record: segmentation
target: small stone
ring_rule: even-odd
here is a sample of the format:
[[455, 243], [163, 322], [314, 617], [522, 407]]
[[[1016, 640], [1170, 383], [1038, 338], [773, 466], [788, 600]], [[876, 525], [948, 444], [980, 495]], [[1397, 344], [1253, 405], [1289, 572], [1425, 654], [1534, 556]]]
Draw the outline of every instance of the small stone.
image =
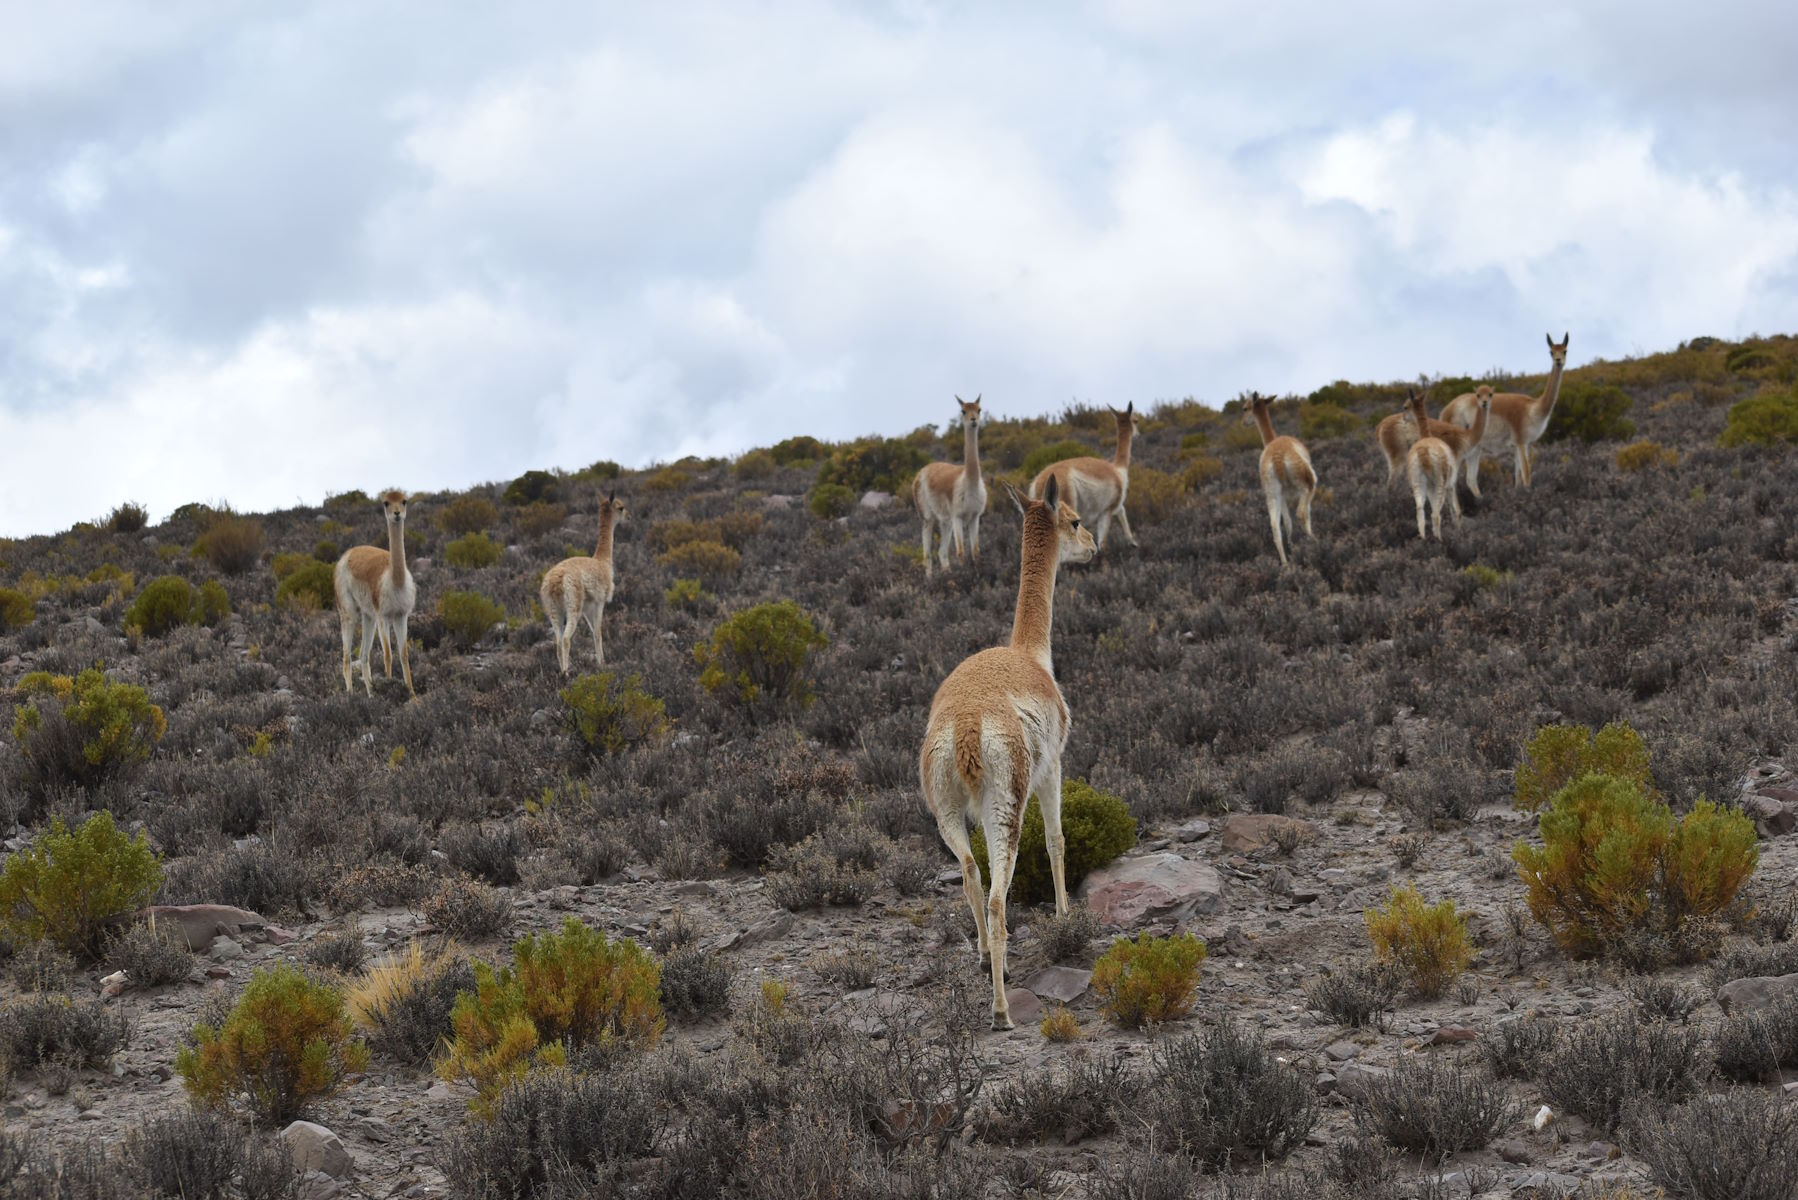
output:
[[318, 1171], [333, 1179], [346, 1179], [355, 1173], [354, 1160], [337, 1135], [327, 1128], [309, 1121], [294, 1121], [278, 1135], [288, 1146], [292, 1153], [296, 1170], [307, 1173]]
[[1196, 819], [1187, 822], [1178, 827], [1175, 832], [1175, 839], [1183, 843], [1188, 843], [1199, 840], [1209, 835], [1211, 831], [1210, 821], [1203, 819]]
[[1034, 993], [1023, 987], [1008, 988], [1006, 995], [1009, 1012], [1014, 1022], [1019, 1025], [1029, 1024], [1033, 1025], [1041, 1021], [1044, 1015], [1044, 1006]]
[[1763, 1012], [1775, 1008], [1786, 998], [1798, 999], [1798, 972], [1779, 976], [1748, 977], [1729, 981], [1718, 990], [1716, 999], [1726, 1016], [1738, 1011], [1749, 1013]]
[[1358, 1057], [1361, 1048], [1354, 1043], [1345, 1039], [1331, 1044], [1325, 1050], [1326, 1055], [1334, 1061], [1345, 1062]]
[[1595, 1140], [1588, 1145], [1583, 1152], [1585, 1157], [1599, 1162], [1609, 1161], [1621, 1154], [1619, 1148], [1611, 1143]]
[[1798, 824], [1798, 816], [1780, 800], [1765, 794], [1747, 796], [1742, 806], [1753, 820], [1760, 837], [1773, 838], [1791, 833]]
[[859, 502], [859, 507], [871, 510], [877, 510], [887, 506], [893, 501], [893, 495], [887, 491], [871, 490], [862, 495]]
[[278, 925], [271, 924], [265, 927], [265, 935], [268, 943], [277, 946], [289, 944], [296, 940], [298, 935], [294, 932]]
[[1343, 1064], [1336, 1072], [1337, 1091], [1351, 1099], [1359, 1100], [1365, 1098], [1370, 1083], [1391, 1074], [1389, 1068], [1366, 1065], [1350, 1061]]
[[1314, 837], [1317, 829], [1311, 822], [1278, 814], [1255, 814], [1237, 813], [1225, 819], [1219, 835], [1221, 848], [1227, 853], [1248, 853], [1273, 845], [1277, 835], [1290, 831], [1302, 837]]
[[1478, 1033], [1469, 1027], [1454, 1025], [1446, 1025], [1437, 1029], [1428, 1038], [1426, 1044], [1436, 1045], [1472, 1042], [1478, 1040]]
[[336, 1200], [344, 1195], [343, 1187], [324, 1172], [312, 1171], [303, 1176], [295, 1194], [296, 1200]]
[[455, 1094], [449, 1083], [442, 1080], [436, 1080], [426, 1089], [425, 1096], [427, 1100], [436, 1101], [447, 1101], [453, 1099]]
[[205, 973], [206, 978], [214, 980], [225, 980], [231, 978], [231, 972], [229, 968], [221, 965], [206, 968]]
[[796, 919], [790, 911], [778, 910], [754, 922], [744, 929], [729, 935], [713, 944], [713, 949], [722, 950], [740, 949], [783, 936], [792, 929]]
[[1492, 1149], [1503, 1161], [1515, 1165], [1526, 1165], [1533, 1161], [1533, 1155], [1529, 1147], [1520, 1139], [1512, 1138], [1493, 1143]]
[[220, 936], [214, 940], [208, 952], [208, 957], [217, 963], [239, 959], [244, 956], [244, 950], [238, 942], [229, 937]]

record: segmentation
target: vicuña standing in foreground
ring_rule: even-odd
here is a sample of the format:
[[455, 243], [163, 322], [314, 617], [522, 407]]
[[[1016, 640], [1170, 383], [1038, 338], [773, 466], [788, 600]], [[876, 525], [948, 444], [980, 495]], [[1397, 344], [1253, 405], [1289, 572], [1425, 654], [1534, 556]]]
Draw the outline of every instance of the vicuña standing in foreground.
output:
[[[1519, 393], [1499, 393], [1491, 397], [1491, 419], [1483, 439], [1466, 458], [1467, 476], [1471, 493], [1479, 497], [1478, 479], [1480, 458], [1483, 452], [1500, 453], [1508, 447], [1514, 454], [1514, 478], [1525, 488], [1530, 484], [1530, 448], [1545, 432], [1558, 398], [1570, 336], [1565, 331], [1562, 342], [1556, 345], [1551, 335], [1545, 335], [1551, 356], [1552, 368], [1544, 393], [1535, 397]], [[1443, 421], [1471, 429], [1476, 418], [1478, 402], [1476, 393], [1464, 393], [1445, 405], [1441, 415]]]
[[1457, 459], [1451, 447], [1439, 438], [1427, 436], [1415, 441], [1407, 455], [1407, 473], [1415, 501], [1417, 525], [1420, 539], [1427, 540], [1425, 508], [1427, 499], [1433, 506], [1433, 526], [1436, 537], [1440, 541], [1442, 512], [1445, 505], [1452, 505], [1456, 520], [1460, 520], [1461, 514], [1456, 487]]
[[342, 637], [342, 673], [347, 690], [353, 691], [351, 651], [358, 618], [361, 622], [360, 659], [366, 694], [372, 695], [372, 665], [370, 656], [374, 640], [378, 635], [383, 649], [386, 678], [392, 678], [392, 644], [397, 641], [405, 683], [411, 696], [415, 695], [409, 669], [407, 626], [417, 598], [416, 584], [406, 565], [404, 538], [407, 498], [402, 491], [388, 490], [380, 498], [387, 526], [389, 549], [372, 546], [352, 547], [338, 559], [333, 576]]
[[1422, 424], [1416, 414], [1417, 394], [1412, 390], [1405, 408], [1382, 419], [1376, 429], [1376, 441], [1388, 465], [1388, 488], [1398, 476], [1400, 466], [1406, 462], [1408, 451], [1423, 434]]
[[1307, 535], [1312, 537], [1311, 504], [1318, 481], [1307, 448], [1297, 438], [1275, 435], [1269, 411], [1271, 399], [1256, 393], [1250, 393], [1250, 415], [1260, 431], [1264, 447], [1258, 466], [1276, 547], [1283, 567], [1288, 563], [1286, 544], [1292, 540], [1293, 508]]
[[986, 508], [987, 494], [979, 463], [978, 438], [981, 396], [971, 403], [956, 397], [964, 433], [964, 463], [929, 463], [913, 479], [913, 500], [923, 520], [922, 544], [927, 577], [932, 571], [932, 531], [935, 527], [942, 567], [948, 569], [951, 538], [956, 555], [962, 555], [965, 543], [972, 557], [978, 560], [979, 522]]
[[[933, 701], [920, 757], [921, 789], [943, 840], [960, 864], [966, 897], [974, 912], [980, 953], [990, 957], [994, 990], [992, 1024], [995, 1029], [1012, 1028], [1005, 988], [1006, 904], [1028, 798], [1035, 793], [1043, 819], [1059, 915], [1068, 913], [1061, 819], [1061, 757], [1070, 727], [1069, 711], [1052, 672], [1051, 647], [1053, 592], [1059, 564], [1090, 561], [1098, 550], [1093, 536], [1062, 497], [1058, 481], [1048, 479], [1041, 501], [1015, 502], [1023, 511], [1022, 568], [1010, 644], [982, 651], [963, 661], [940, 686]], [[977, 820], [984, 831], [991, 873], [990, 892], [983, 896], [979, 869], [972, 852], [968, 827]]]
[[551, 626], [561, 670], [565, 676], [571, 670], [571, 643], [582, 616], [586, 618], [593, 635], [598, 666], [604, 667], [601, 627], [604, 607], [614, 596], [613, 544], [615, 524], [626, 516], [626, 505], [617, 499], [613, 490], [606, 495], [600, 506], [598, 542], [593, 555], [569, 557], [549, 569], [544, 576], [540, 590], [540, 602]]
[[1116, 520], [1130, 545], [1137, 545], [1124, 508], [1127, 493], [1132, 439], [1136, 431], [1133, 401], [1121, 412], [1113, 410], [1116, 426], [1116, 447], [1111, 461], [1088, 456], [1062, 460], [1043, 469], [1030, 484], [1031, 498], [1043, 499], [1047, 482], [1052, 478], [1057, 482], [1062, 502], [1070, 504], [1086, 524], [1093, 527], [1097, 545], [1103, 548], [1111, 521]]

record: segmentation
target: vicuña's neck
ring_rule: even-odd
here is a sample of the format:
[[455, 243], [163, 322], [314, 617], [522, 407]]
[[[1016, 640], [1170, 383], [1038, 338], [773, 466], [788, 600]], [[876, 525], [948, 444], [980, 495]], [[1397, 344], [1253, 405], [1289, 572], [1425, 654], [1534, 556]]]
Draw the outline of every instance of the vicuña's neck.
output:
[[1426, 430], [1427, 412], [1424, 400], [1421, 396], [1410, 399], [1410, 406], [1412, 414], [1420, 432]]
[[1255, 420], [1263, 441], [1264, 445], [1272, 442], [1276, 436], [1268, 411], [1262, 407], [1254, 410]]
[[1473, 424], [1471, 428], [1471, 441], [1476, 443], [1483, 440], [1489, 421], [1489, 405], [1477, 408]]
[[608, 504], [601, 512], [599, 534], [594, 557], [601, 559], [609, 559], [612, 553], [615, 515]]
[[964, 467], [967, 477], [970, 481], [979, 479], [980, 471], [978, 444], [978, 422], [971, 421], [966, 424], [964, 432]]
[[1038, 525], [1025, 531], [1019, 589], [1010, 646], [1034, 656], [1047, 667], [1051, 664], [1050, 643], [1054, 586], [1058, 564], [1054, 528]]
[[1134, 432], [1132, 423], [1127, 423], [1119, 427], [1116, 448], [1114, 454], [1114, 465], [1121, 468], [1126, 468], [1130, 465], [1131, 447]]
[[389, 522], [390, 569], [392, 581], [397, 586], [403, 586], [407, 573], [405, 558], [404, 531], [403, 521]]
[[1535, 406], [1544, 417], [1551, 414], [1557, 401], [1564, 367], [1564, 360], [1557, 360], [1554, 364], [1544, 393], [1537, 400]]

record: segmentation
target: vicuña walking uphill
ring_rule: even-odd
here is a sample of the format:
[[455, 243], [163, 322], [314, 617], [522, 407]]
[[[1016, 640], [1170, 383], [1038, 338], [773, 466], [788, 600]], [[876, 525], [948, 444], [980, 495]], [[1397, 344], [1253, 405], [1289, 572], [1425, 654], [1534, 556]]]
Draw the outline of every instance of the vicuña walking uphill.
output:
[[603, 608], [615, 594], [613, 547], [615, 525], [627, 515], [626, 506], [612, 490], [600, 504], [598, 541], [593, 555], [566, 558], [545, 572], [538, 597], [551, 627], [561, 671], [566, 676], [571, 670], [571, 641], [584, 615], [593, 634], [597, 666], [604, 667], [602, 631]]
[[1056, 480], [1062, 502], [1070, 504], [1085, 523], [1093, 528], [1097, 546], [1103, 549], [1111, 521], [1116, 519], [1129, 545], [1137, 545], [1124, 508], [1127, 495], [1132, 441], [1136, 430], [1133, 401], [1122, 411], [1112, 410], [1116, 425], [1116, 447], [1111, 461], [1089, 456], [1061, 460], [1043, 469], [1030, 484], [1030, 496], [1043, 499], [1047, 481]]
[[[1028, 798], [1035, 793], [1044, 822], [1058, 914], [1068, 913], [1061, 813], [1061, 757], [1070, 728], [1069, 710], [1053, 675], [1051, 652], [1053, 594], [1058, 567], [1062, 562], [1088, 562], [1098, 553], [1095, 539], [1072, 507], [1061, 500], [1060, 484], [1051, 476], [1040, 499], [1024, 503], [1013, 491], [1012, 500], [1023, 513], [1022, 566], [1010, 644], [982, 651], [963, 661], [939, 687], [932, 704], [920, 758], [921, 788], [944, 841], [961, 866], [966, 897], [974, 913], [980, 953], [990, 958], [994, 990], [992, 1027], [1012, 1028], [1005, 988], [1006, 904]], [[976, 820], [983, 827], [991, 872], [990, 891], [983, 897], [980, 871], [971, 849], [969, 827]]]
[[361, 665], [366, 694], [372, 695], [371, 646], [378, 635], [383, 651], [386, 678], [392, 678], [392, 644], [397, 641], [405, 683], [410, 695], [415, 696], [409, 668], [407, 626], [417, 598], [416, 582], [406, 566], [404, 540], [407, 498], [403, 491], [389, 490], [380, 497], [387, 526], [389, 549], [363, 545], [349, 549], [338, 559], [333, 576], [342, 637], [342, 672], [347, 691], [353, 691], [351, 652], [357, 621], [361, 621]]

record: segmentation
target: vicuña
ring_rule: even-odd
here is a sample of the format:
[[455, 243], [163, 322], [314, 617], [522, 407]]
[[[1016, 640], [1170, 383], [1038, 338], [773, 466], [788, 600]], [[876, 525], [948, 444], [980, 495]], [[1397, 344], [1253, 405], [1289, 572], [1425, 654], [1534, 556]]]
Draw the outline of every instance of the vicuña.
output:
[[615, 590], [613, 551], [615, 525], [627, 515], [626, 505], [616, 498], [615, 489], [608, 492], [600, 504], [598, 541], [593, 555], [568, 557], [549, 569], [542, 580], [539, 599], [550, 624], [562, 673], [567, 676], [571, 668], [571, 642], [584, 616], [593, 634], [597, 665], [603, 667], [602, 617], [604, 605], [611, 601]]
[[383, 651], [386, 678], [392, 678], [392, 644], [397, 641], [405, 683], [411, 696], [415, 696], [409, 668], [407, 625], [417, 599], [416, 582], [406, 566], [404, 538], [408, 497], [399, 490], [388, 490], [380, 498], [387, 527], [389, 549], [360, 545], [342, 553], [335, 566], [334, 583], [342, 636], [342, 672], [347, 691], [353, 691], [351, 651], [358, 619], [361, 623], [360, 661], [366, 694], [372, 695], [371, 646], [378, 635]]

